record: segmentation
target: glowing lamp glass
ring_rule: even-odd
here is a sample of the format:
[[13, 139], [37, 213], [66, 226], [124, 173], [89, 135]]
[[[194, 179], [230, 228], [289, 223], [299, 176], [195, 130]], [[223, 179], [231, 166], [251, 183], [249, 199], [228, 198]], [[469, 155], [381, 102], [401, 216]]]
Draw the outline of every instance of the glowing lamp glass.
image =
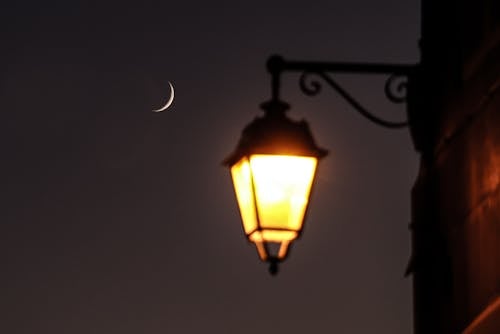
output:
[[[244, 230], [249, 240], [256, 244], [261, 259], [266, 261], [270, 255], [281, 261], [286, 257], [290, 242], [297, 238], [301, 231], [318, 160], [316, 157], [258, 154], [243, 157], [230, 168]], [[268, 243], [279, 244], [278, 254], [269, 254]]]

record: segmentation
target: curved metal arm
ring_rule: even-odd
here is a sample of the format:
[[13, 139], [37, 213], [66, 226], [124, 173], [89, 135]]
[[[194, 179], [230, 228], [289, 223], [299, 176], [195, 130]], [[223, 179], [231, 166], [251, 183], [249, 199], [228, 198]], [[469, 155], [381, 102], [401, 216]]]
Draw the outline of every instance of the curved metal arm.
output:
[[[400, 128], [408, 126], [408, 121], [398, 122], [394, 122], [385, 120], [378, 117], [369, 112], [369, 111], [358, 102], [332, 78], [323, 72], [303, 72], [299, 82], [301, 90], [308, 96], [316, 96], [321, 90], [321, 83], [318, 81], [312, 80], [308, 82], [309, 76], [316, 75], [322, 79], [349, 103], [356, 111], [369, 120], [381, 126], [389, 128]], [[387, 81], [385, 87], [385, 92], [388, 99], [395, 103], [401, 103], [406, 101], [406, 82], [400, 83], [397, 87], [397, 93], [393, 92], [393, 82], [399, 76], [392, 75]], [[405, 94], [403, 95], [395, 95], [397, 94]]]
[[375, 116], [364, 107], [351, 95], [327, 74], [327, 72], [338, 73], [384, 74], [389, 75], [384, 88], [386, 97], [393, 103], [401, 103], [406, 102], [407, 94], [407, 83], [416, 67], [416, 65], [373, 64], [363, 63], [315, 62], [285, 61], [281, 56], [271, 56], [268, 61], [267, 66], [272, 78], [271, 82], [272, 86], [272, 100], [279, 100], [280, 80], [281, 74], [285, 71], [293, 71], [302, 72], [299, 82], [301, 90], [307, 95], [312, 96], [317, 95], [321, 90], [322, 85], [319, 81], [315, 80], [308, 81], [309, 76], [314, 75], [318, 76], [339, 94], [358, 112], [364, 117], [378, 125], [388, 128], [400, 128], [408, 126], [408, 121], [396, 122], [388, 121]]

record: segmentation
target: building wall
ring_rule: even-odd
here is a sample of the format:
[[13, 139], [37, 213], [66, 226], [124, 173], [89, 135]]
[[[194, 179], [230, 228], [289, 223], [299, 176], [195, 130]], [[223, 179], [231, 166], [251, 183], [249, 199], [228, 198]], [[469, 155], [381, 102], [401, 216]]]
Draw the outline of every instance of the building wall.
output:
[[415, 333], [448, 333], [487, 334], [500, 333], [500, 0], [427, 1], [423, 0], [422, 25], [422, 70], [418, 78], [419, 100], [412, 104], [419, 106], [410, 111], [411, 130], [417, 150], [421, 153], [420, 173], [412, 191], [412, 212], [413, 256], [410, 268], [414, 277]]

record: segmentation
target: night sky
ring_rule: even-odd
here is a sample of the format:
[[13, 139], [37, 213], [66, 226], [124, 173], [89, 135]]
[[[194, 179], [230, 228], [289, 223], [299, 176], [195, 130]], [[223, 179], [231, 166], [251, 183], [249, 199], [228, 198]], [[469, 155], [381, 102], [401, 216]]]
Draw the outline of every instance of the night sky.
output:
[[[264, 65], [268, 56], [277, 52], [287, 58], [305, 60], [418, 63], [419, 1], [364, 0], [300, 2], [288, 1], [110, 2], [67, 1], [19, 1], [0, 5], [0, 111], [1, 160], [0, 261], [1, 266], [0, 333], [29, 334], [286, 333], [410, 333], [412, 328], [411, 280], [403, 277], [410, 254], [410, 192], [419, 164], [407, 130], [386, 130], [366, 121], [325, 85], [321, 94], [312, 99], [300, 93], [296, 74], [285, 75], [282, 97], [293, 106], [289, 117], [307, 119], [318, 145], [327, 148], [331, 154], [321, 161], [302, 238], [296, 242], [278, 277], [271, 277], [253, 246], [245, 239], [228, 170], [220, 163], [235, 146], [244, 126], [261, 113], [257, 105], [270, 97], [269, 79]], [[344, 75], [335, 77], [376, 114], [395, 120], [404, 119], [404, 106], [393, 106], [384, 99], [382, 77]], [[163, 113], [151, 113], [168, 98], [168, 80], [174, 84], [177, 95], [171, 108]]]

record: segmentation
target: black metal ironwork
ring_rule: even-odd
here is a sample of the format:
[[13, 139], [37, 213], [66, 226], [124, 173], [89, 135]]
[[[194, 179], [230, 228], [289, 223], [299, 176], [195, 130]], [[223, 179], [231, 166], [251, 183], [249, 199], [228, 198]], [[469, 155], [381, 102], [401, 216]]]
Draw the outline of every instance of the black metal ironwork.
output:
[[408, 126], [408, 121], [395, 122], [385, 120], [376, 116], [361, 104], [327, 73], [349, 73], [372, 74], [384, 74], [389, 76], [385, 84], [384, 91], [387, 98], [393, 103], [404, 103], [407, 99], [407, 90], [408, 82], [418, 65], [407, 65], [360, 63], [322, 62], [285, 61], [281, 56], [271, 56], [268, 61], [268, 70], [271, 74], [272, 96], [272, 100], [279, 100], [279, 95], [281, 75], [284, 71], [302, 72], [299, 81], [300, 88], [307, 96], [315, 96], [321, 91], [322, 85], [321, 81], [317, 80], [309, 80], [311, 76], [315, 75], [332, 88], [348, 102], [356, 111], [369, 120], [378, 125], [388, 128], [400, 128]]
[[[396, 103], [402, 103], [407, 101], [407, 87], [409, 78], [405, 76], [393, 74], [394, 75], [390, 75], [386, 82], [384, 87], [384, 91], [386, 96], [391, 102]], [[397, 80], [401, 80], [398, 83]]]
[[280, 261], [280, 260], [274, 257], [269, 259], [269, 272], [272, 276], [276, 276], [279, 270], [278, 264]]

